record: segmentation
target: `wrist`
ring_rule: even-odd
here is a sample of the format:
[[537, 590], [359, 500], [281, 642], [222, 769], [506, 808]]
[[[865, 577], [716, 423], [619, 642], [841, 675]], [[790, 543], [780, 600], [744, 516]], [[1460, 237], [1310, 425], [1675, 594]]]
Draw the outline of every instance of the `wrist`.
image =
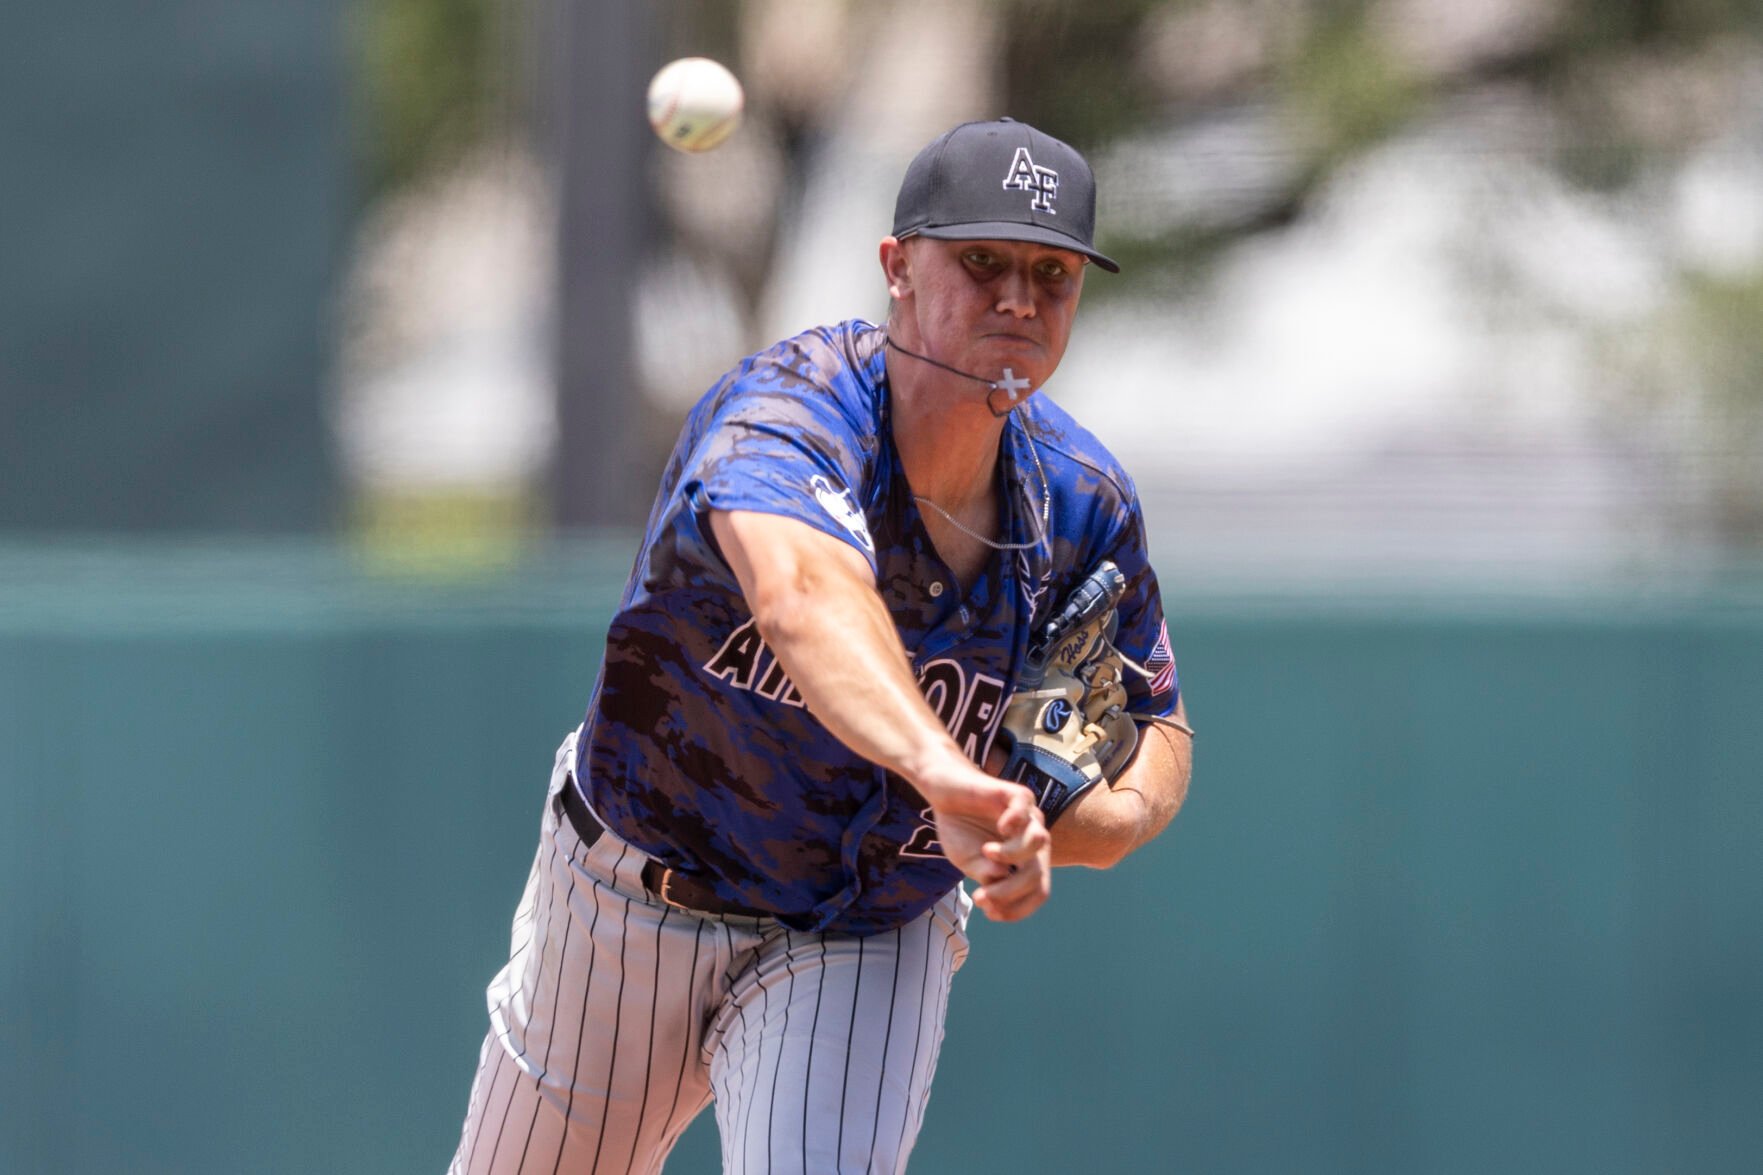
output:
[[947, 739], [917, 749], [902, 761], [899, 772], [930, 804], [937, 804], [947, 785], [978, 769], [951, 739]]

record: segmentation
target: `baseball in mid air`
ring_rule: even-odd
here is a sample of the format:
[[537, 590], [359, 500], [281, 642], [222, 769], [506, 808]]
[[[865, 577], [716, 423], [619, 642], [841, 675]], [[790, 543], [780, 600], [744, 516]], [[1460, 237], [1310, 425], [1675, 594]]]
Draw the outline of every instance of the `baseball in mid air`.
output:
[[648, 118], [654, 130], [665, 144], [689, 154], [710, 150], [726, 140], [740, 122], [744, 101], [742, 85], [726, 67], [706, 57], [686, 57], [669, 62], [654, 75], [647, 92]]

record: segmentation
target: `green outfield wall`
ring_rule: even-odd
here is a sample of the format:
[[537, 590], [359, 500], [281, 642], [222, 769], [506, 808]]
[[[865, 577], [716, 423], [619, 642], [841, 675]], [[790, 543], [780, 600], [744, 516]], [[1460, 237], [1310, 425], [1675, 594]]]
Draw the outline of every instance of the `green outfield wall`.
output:
[[[1200, 745], [1192, 797], [1169, 835], [1112, 873], [1061, 872], [1050, 906], [1023, 926], [976, 924], [915, 1172], [1751, 1172], [1763, 1150], [1763, 596], [1698, 588], [1537, 596], [1188, 589], [1171, 569], [1170, 619]], [[580, 716], [630, 545], [614, 543], [547, 555], [497, 577], [450, 583], [376, 573], [333, 551], [235, 548], [0, 549], [0, 1171], [10, 1172], [440, 1172], [452, 1150], [484, 1026], [482, 987], [504, 955], [555, 742]], [[715, 1136], [706, 1115], [669, 1169], [715, 1170]]]
[[68, 529], [314, 533], [339, 513], [325, 402], [340, 316], [336, 304], [358, 199], [350, 152], [365, 134], [348, 107], [349, 23], [364, 7], [335, 0], [162, 0], [151, 4], [61, 0], [9, 6], [0, 54], [0, 531], [49, 534]]

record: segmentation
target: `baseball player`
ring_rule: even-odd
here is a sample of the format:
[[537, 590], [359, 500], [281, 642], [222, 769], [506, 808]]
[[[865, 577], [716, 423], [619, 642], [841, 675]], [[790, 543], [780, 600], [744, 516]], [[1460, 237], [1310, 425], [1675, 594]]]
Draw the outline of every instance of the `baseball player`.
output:
[[656, 1172], [689, 1122], [714, 1101], [726, 1172], [901, 1171], [925, 1115], [952, 977], [966, 959], [971, 905], [1004, 922], [1027, 917], [1048, 898], [1053, 864], [1112, 865], [1166, 826], [1185, 796], [1191, 745], [1133, 483], [1092, 435], [1040, 394], [1063, 355], [1088, 267], [1118, 268], [1092, 245], [1095, 193], [1091, 170], [1075, 150], [1022, 122], [965, 123], [932, 142], [909, 166], [879, 258], [893, 305], [884, 326], [856, 320], [812, 330], [740, 361], [695, 407], [667, 466], [583, 723], [557, 751], [533, 869], [514, 920], [510, 960], [487, 989], [490, 1019], [452, 1172]]

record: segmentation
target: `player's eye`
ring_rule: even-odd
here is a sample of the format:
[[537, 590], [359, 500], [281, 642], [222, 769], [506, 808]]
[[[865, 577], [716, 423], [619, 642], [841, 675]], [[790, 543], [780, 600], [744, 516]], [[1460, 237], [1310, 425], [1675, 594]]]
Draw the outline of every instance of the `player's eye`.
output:
[[1054, 280], [1067, 277], [1069, 272], [1063, 261], [1053, 260], [1042, 261], [1038, 268], [1042, 277], [1047, 279]]
[[965, 259], [969, 264], [979, 268], [992, 268], [996, 263], [995, 255], [985, 250], [972, 249], [963, 254]]

